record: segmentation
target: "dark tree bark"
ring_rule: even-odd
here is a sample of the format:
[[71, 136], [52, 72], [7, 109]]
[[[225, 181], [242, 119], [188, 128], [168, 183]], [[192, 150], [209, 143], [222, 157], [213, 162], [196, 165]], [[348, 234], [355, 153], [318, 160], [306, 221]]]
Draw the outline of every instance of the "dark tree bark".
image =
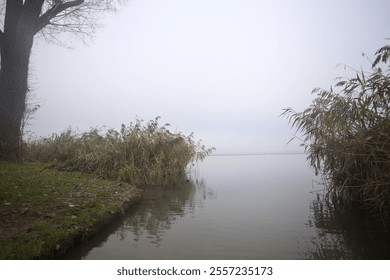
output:
[[0, 160], [14, 161], [19, 159], [19, 151], [21, 132], [21, 123], [25, 109], [26, 95], [28, 87], [28, 77], [29, 61], [34, 37], [41, 29], [50, 24], [50, 20], [67, 9], [78, 6], [84, 3], [84, 0], [66, 1], [52, 1], [52, 4], [46, 12], [42, 13], [42, 8], [44, 4], [44, 0], [7, 0], [4, 21], [4, 31], [0, 31], [0, 49], [1, 58], [0, 81]]
[[[4, 31], [1, 42], [1, 58], [0, 81], [0, 156], [2, 160], [14, 160], [18, 159], [19, 153], [19, 148], [20, 128], [25, 106], [25, 100], [27, 89], [28, 71], [29, 59], [33, 41], [33, 35], [31, 31], [31, 26], [28, 26], [29, 20], [32, 21], [28, 17], [32, 12], [23, 11], [23, 2], [20, 0], [11, 0], [7, 2], [6, 13], [4, 21]], [[27, 8], [33, 9], [27, 6]]]

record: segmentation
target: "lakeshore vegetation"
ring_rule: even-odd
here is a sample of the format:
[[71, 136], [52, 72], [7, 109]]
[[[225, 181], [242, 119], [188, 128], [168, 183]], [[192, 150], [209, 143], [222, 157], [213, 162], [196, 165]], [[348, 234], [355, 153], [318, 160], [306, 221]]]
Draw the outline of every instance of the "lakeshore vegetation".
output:
[[83, 133], [78, 133], [70, 128], [59, 134], [30, 139], [22, 143], [21, 154], [22, 162], [0, 162], [0, 259], [55, 258], [65, 253], [80, 242], [84, 242], [116, 217], [122, 214], [140, 199], [143, 186], [157, 186], [177, 184], [187, 179], [187, 173], [195, 162], [203, 159], [215, 149], [205, 147], [200, 141], [195, 142], [192, 134], [187, 136], [180, 132], [170, 132], [168, 124], [160, 125], [158, 117], [146, 123], [139, 119], [127, 126], [122, 124], [120, 131], [109, 129], [104, 130], [95, 128]]
[[59, 134], [54, 134], [49, 137], [42, 137], [25, 142], [22, 147], [23, 159], [30, 161], [36, 161], [48, 163], [59, 170], [66, 171], [78, 171], [96, 175], [102, 178], [122, 181], [138, 186], [149, 185], [166, 185], [173, 184], [185, 175], [187, 168], [197, 161], [202, 160], [214, 150], [214, 148], [208, 148], [199, 141], [195, 142], [192, 133], [187, 136], [180, 132], [170, 132], [169, 124], [159, 125], [160, 116], [146, 123], [141, 120], [137, 120], [129, 125], [122, 125], [120, 131], [109, 129], [105, 131], [94, 128], [87, 132], [77, 133], [70, 128]]
[[326, 184], [328, 197], [333, 199], [333, 202], [345, 205], [359, 205], [369, 208], [375, 215], [379, 214], [388, 222], [390, 215], [390, 79], [390, 66], [388, 60], [390, 52], [390, 47], [385, 47], [376, 52], [377, 56], [370, 71], [354, 71], [354, 76], [349, 78], [338, 78], [336, 84], [328, 90], [319, 88], [312, 90], [316, 97], [308, 108], [301, 112], [297, 112], [291, 108], [285, 109], [282, 115], [287, 116], [291, 125], [297, 129], [297, 133], [303, 136], [302, 145], [308, 154], [308, 160], [317, 173], [321, 173]]

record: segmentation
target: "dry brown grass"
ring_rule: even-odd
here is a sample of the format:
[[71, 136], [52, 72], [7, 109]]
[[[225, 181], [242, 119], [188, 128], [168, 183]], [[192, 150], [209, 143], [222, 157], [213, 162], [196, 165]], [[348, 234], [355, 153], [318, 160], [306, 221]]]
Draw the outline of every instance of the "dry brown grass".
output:
[[184, 175], [188, 165], [194, 161], [201, 160], [213, 151], [213, 148], [209, 149], [199, 142], [195, 142], [191, 133], [188, 137], [181, 133], [173, 133], [168, 130], [169, 124], [162, 125], [158, 123], [159, 117], [144, 124], [140, 119], [128, 126], [122, 125], [120, 132], [112, 129], [103, 132], [98, 129], [92, 129], [88, 132], [82, 133], [77, 133], [69, 129], [60, 134], [54, 134], [50, 137], [31, 140], [24, 143], [25, 159], [52, 163], [61, 170], [79, 171], [96, 174], [104, 178], [121, 180], [138, 186], [145, 185], [164, 185], [174, 183], [180, 176]]

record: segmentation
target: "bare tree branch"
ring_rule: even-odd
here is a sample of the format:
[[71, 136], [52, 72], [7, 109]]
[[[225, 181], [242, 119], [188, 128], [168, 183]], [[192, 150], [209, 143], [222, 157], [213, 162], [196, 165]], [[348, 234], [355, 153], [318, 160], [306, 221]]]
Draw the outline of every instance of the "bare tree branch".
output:
[[61, 41], [62, 34], [70, 34], [86, 44], [93, 39], [93, 37], [97, 30], [101, 26], [100, 21], [101, 17], [106, 13], [115, 12], [130, 0], [49, 0], [45, 0], [39, 20], [39, 24], [37, 30], [38, 36], [43, 37], [47, 42], [62, 46], [66, 46], [67, 44]]
[[0, 79], [0, 160], [17, 160], [20, 156], [20, 140], [22, 135], [20, 130], [25, 112], [26, 107], [26, 95], [28, 88], [29, 65], [31, 52], [36, 34], [42, 34], [44, 38], [61, 45], [61, 33], [69, 33], [81, 39], [86, 43], [85, 38], [92, 38], [99, 24], [99, 19], [104, 13], [116, 11], [116, 6], [128, 0], [4, 0], [0, 2]]
[[[59, 43], [61, 39], [61, 34], [67, 33], [72, 35], [86, 43], [92, 39], [97, 30], [100, 26], [100, 19], [106, 13], [115, 12], [131, 0], [23, 0], [0, 0], [0, 48], [1, 46], [1, 32], [6, 33], [6, 23], [5, 16], [7, 13], [6, 9], [17, 5], [19, 8], [14, 10], [20, 11], [23, 5], [23, 10], [28, 10], [33, 7], [35, 19], [29, 23], [34, 33], [43, 38], [48, 42], [63, 46], [65, 43]], [[16, 22], [19, 16], [14, 14], [8, 18]], [[17, 25], [14, 24], [8, 24], [9, 27]], [[37, 16], [37, 14], [40, 8], [40, 12]], [[30, 15], [30, 19], [34, 18]], [[75, 25], [79, 25], [76, 29]]]
[[84, 0], [75, 0], [73, 1], [67, 2], [57, 1], [53, 1], [53, 6], [50, 8], [43, 14], [39, 17], [39, 23], [37, 29], [35, 33], [39, 32], [41, 30], [51, 22], [49, 21], [64, 11], [70, 8], [78, 6], [84, 3]]

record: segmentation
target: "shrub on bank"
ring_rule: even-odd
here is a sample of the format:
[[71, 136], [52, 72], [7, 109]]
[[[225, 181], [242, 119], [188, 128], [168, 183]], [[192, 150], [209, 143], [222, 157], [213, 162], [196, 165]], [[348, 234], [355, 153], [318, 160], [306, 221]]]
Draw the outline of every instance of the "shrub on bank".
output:
[[194, 161], [201, 160], [212, 152], [213, 148], [209, 149], [200, 143], [193, 140], [193, 134], [186, 136], [181, 133], [173, 133], [168, 130], [169, 124], [162, 125], [158, 124], [159, 117], [144, 124], [140, 119], [128, 126], [122, 125], [120, 131], [112, 129], [103, 132], [95, 128], [83, 133], [76, 133], [70, 128], [60, 134], [54, 134], [50, 137], [31, 140], [25, 143], [25, 159], [46, 162], [53, 162], [60, 170], [79, 171], [96, 174], [104, 178], [116, 179], [137, 185], [161, 185], [174, 183], [180, 176], [184, 175], [187, 166]]
[[317, 95], [309, 107], [302, 112], [297, 112], [290, 108], [285, 109], [283, 114], [287, 116], [292, 126], [297, 128], [297, 132], [303, 134], [302, 144], [308, 154], [308, 159], [317, 172], [325, 176], [329, 192], [336, 195], [338, 201], [345, 203], [359, 202], [380, 212], [388, 215], [390, 207], [390, 68], [386, 63], [384, 71], [375, 65], [370, 72], [356, 72], [356, 77], [339, 79], [334, 88], [328, 90], [316, 89], [312, 92]]

